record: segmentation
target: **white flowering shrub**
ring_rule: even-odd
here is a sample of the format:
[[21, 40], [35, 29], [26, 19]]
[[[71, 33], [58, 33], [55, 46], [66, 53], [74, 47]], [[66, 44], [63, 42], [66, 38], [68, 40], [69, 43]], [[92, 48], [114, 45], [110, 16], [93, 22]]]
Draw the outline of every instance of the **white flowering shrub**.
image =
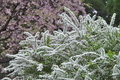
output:
[[[65, 12], [59, 15], [63, 19], [58, 23], [64, 24], [65, 28], [62, 30], [54, 31], [53, 35], [49, 34], [49, 31], [45, 31], [42, 35], [41, 39], [40, 40], [38, 39], [39, 35], [39, 32], [36, 33], [35, 36], [31, 35], [30, 33], [26, 32], [25, 33], [28, 37], [27, 36], [26, 40], [23, 40], [19, 43], [24, 47], [20, 50], [19, 50], [18, 54], [12, 55], [6, 55], [13, 58], [15, 58], [10, 62], [9, 66], [4, 69], [5, 71], [9, 71], [11, 73], [7, 76], [9, 76], [15, 80], [119, 80], [120, 78], [120, 52], [119, 54], [120, 46], [120, 28], [118, 27], [113, 27], [114, 22], [115, 18], [115, 14], [114, 13], [110, 23], [111, 24], [107, 24], [105, 20], [100, 17], [96, 18], [96, 16], [90, 17], [90, 15], [83, 16], [79, 16], [79, 18], [75, 17], [75, 16], [72, 11], [65, 7]], [[67, 29], [68, 25], [69, 26], [73, 27], [71, 31], [67, 31]], [[4, 77], [2, 80], [6, 80]]]

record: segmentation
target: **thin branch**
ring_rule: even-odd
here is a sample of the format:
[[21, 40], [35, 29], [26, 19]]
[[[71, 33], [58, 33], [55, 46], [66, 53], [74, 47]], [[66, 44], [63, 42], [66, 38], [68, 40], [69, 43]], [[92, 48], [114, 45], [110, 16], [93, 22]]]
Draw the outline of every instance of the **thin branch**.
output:
[[14, 13], [15, 15], [15, 10], [19, 4], [19, 3], [15, 5], [15, 8], [14, 6], [12, 13], [11, 11], [12, 14], [9, 18], [4, 26], [2, 26], [2, 29], [1, 27], [0, 32], [5, 31], [6, 30], [8, 25], [13, 17]]
[[0, 41], [2, 41], [6, 40], [10, 38], [11, 34], [10, 35], [4, 38], [0, 39]]

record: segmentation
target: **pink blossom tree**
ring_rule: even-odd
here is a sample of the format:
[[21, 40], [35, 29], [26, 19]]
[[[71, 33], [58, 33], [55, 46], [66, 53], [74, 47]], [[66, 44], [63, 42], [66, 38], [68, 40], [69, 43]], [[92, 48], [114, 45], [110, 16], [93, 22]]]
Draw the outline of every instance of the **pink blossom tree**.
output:
[[[57, 24], [57, 22], [59, 18], [58, 14], [59, 14], [64, 11], [63, 8], [65, 6], [69, 8], [74, 11], [74, 12], [77, 16], [79, 14], [84, 15], [86, 14], [83, 3], [82, 4], [81, 0], [0, 0], [0, 20], [0, 56], [4, 56], [4, 55], [9, 53], [10, 54], [15, 54], [20, 49], [20, 45], [19, 44], [20, 40], [24, 39], [26, 37], [23, 34], [24, 31], [27, 31], [33, 34], [37, 31], [43, 32], [42, 31], [48, 30], [52, 33], [53, 30], [60, 28], [60, 25]], [[0, 61], [3, 61], [1, 57]]]

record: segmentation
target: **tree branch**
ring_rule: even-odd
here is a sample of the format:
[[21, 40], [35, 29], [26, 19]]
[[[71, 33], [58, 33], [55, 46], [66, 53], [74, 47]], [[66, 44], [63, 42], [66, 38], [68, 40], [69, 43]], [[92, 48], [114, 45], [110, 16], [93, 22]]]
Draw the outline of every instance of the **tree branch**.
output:
[[3, 41], [8, 39], [9, 37], [10, 39], [11, 33], [10, 35], [4, 38], [0, 39], [0, 41]]
[[9, 23], [13, 17], [14, 13], [15, 15], [15, 10], [19, 4], [19, 3], [15, 5], [12, 12], [11, 11], [12, 14], [7, 21], [3, 27], [2, 25], [2, 29], [1, 27], [0, 32], [5, 31], [6, 30]]

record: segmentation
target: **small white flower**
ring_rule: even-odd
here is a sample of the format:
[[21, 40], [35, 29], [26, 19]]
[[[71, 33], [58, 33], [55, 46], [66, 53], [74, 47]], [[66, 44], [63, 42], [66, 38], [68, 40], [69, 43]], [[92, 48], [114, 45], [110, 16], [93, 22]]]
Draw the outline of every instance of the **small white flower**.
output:
[[40, 71], [44, 70], [43, 69], [43, 64], [38, 64], [37, 70]]
[[0, 80], [12, 80], [10, 78], [6, 77], [4, 78]]

